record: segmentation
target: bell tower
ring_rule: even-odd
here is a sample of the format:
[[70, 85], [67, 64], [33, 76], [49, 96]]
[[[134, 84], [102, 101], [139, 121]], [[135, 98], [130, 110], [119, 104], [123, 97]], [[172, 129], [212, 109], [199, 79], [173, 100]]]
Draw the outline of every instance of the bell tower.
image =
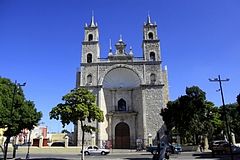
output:
[[100, 54], [99, 39], [99, 32], [98, 28], [97, 23], [94, 22], [94, 16], [92, 16], [90, 24], [85, 24], [84, 31], [85, 29], [84, 37], [84, 41], [82, 43], [82, 58], [81, 62], [84, 63], [93, 63], [98, 62], [98, 58], [100, 58]]
[[157, 32], [157, 27], [156, 23], [153, 24], [150, 19], [150, 17], [148, 14], [147, 20], [148, 21], [144, 23], [143, 32], [143, 40], [142, 44], [143, 52], [143, 56], [145, 61], [161, 61], [160, 40], [158, 39]]

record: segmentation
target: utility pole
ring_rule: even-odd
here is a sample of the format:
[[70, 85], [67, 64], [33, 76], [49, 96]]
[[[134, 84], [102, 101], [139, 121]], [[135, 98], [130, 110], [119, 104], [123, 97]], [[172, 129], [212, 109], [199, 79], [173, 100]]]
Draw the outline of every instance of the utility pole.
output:
[[224, 98], [222, 86], [222, 82], [226, 82], [230, 80], [229, 78], [225, 79], [221, 79], [220, 75], [218, 75], [218, 78], [210, 79], [208, 80], [211, 82], [218, 82], [220, 86], [221, 97], [223, 106], [223, 112], [225, 121], [227, 134], [229, 143], [229, 147], [231, 156], [231, 160], [233, 160], [232, 147], [231, 148], [232, 144], [231, 146], [232, 142], [230, 133], [231, 129], [230, 131], [230, 126], [229, 126], [227, 117], [226, 108], [224, 100]]

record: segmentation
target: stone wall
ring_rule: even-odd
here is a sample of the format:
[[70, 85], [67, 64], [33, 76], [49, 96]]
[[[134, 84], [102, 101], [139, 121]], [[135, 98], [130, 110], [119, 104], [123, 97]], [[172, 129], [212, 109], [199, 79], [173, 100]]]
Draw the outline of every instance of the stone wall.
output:
[[160, 86], [152, 86], [150, 87], [146, 87], [143, 91], [145, 99], [145, 103], [144, 107], [146, 120], [146, 126], [145, 139], [146, 139], [148, 134], [151, 134], [154, 140], [156, 137], [157, 131], [162, 127], [163, 123], [163, 121], [160, 115], [161, 109], [163, 106], [163, 98], [161, 92], [162, 94], [162, 87]]

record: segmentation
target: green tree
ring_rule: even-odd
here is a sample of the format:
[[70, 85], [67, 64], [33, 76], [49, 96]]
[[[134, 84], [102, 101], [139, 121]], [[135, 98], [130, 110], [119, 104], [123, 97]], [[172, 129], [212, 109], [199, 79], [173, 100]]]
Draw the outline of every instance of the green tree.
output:
[[237, 104], [238, 102], [237, 109], [237, 110], [240, 114], [240, 93], [237, 97]]
[[[22, 88], [16, 83], [12, 83], [9, 79], [5, 78], [0, 78], [0, 128], [3, 128], [7, 129], [4, 131], [4, 136], [6, 136], [6, 140], [4, 144], [4, 159], [8, 158], [7, 157], [7, 151], [9, 142], [11, 137], [16, 136], [24, 129], [26, 129], [26, 128], [30, 130], [36, 125], [37, 125], [40, 120], [42, 116], [42, 113], [37, 111], [33, 102], [25, 99]], [[14, 148], [13, 158], [15, 158], [15, 150]]]
[[64, 129], [60, 132], [62, 133], [65, 133], [70, 134], [71, 132], [66, 129]]
[[[237, 140], [240, 140], [240, 115], [237, 111], [237, 105], [239, 104], [235, 103], [232, 103], [234, 104], [229, 104], [225, 105], [228, 124], [230, 128], [229, 127], [230, 131], [230, 132], [234, 133], [236, 137]], [[221, 110], [223, 110], [223, 107], [220, 107]], [[226, 131], [225, 132], [226, 134]]]
[[240, 93], [237, 97], [237, 102], [239, 106], [240, 104]]
[[61, 121], [63, 127], [71, 122], [76, 125], [79, 121], [80, 121], [82, 132], [82, 160], [84, 159], [84, 138], [85, 132], [90, 133], [91, 133], [97, 129], [95, 127], [90, 125], [90, 123], [96, 120], [99, 122], [103, 122], [104, 118], [103, 113], [100, 109], [96, 104], [95, 101], [95, 97], [91, 92], [84, 88], [78, 88], [77, 89], [73, 89], [70, 93], [66, 94], [62, 99], [65, 103], [60, 103], [51, 110], [50, 115], [50, 119], [62, 120]]
[[195, 143], [198, 143], [198, 136], [200, 135], [204, 135], [213, 133], [214, 131], [213, 127], [215, 115], [213, 115], [214, 108], [214, 104], [206, 100], [205, 92], [200, 89], [200, 88], [196, 86], [191, 86], [193, 87], [186, 88], [186, 95], [184, 95], [173, 101], [168, 102], [167, 107], [167, 108], [162, 109], [161, 114], [165, 123], [167, 127], [170, 132], [174, 129], [174, 131], [182, 137], [182, 139], [188, 139], [188, 141], [191, 141]]

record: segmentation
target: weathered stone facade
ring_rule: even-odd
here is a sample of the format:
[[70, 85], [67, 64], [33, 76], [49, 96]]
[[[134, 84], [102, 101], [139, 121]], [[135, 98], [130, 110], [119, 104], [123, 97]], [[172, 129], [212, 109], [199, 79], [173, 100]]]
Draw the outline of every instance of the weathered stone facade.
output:
[[[84, 40], [82, 43], [82, 57], [80, 69], [77, 73], [77, 87], [86, 87], [96, 95], [97, 101], [97, 105], [103, 110], [105, 119], [103, 123], [96, 122], [92, 124], [98, 128], [98, 131], [95, 136], [91, 135], [86, 136], [86, 141], [89, 142], [94, 138], [98, 145], [103, 145], [103, 142], [110, 141], [113, 148], [132, 148], [136, 147], [136, 140], [141, 139], [146, 146], [148, 143], [149, 134], [154, 140], [156, 138], [157, 131], [164, 125], [160, 115], [161, 108], [165, 107], [168, 100], [168, 89], [167, 70], [162, 68], [162, 63], [160, 49], [160, 41], [157, 35], [157, 25], [152, 23], [151, 23], [149, 15], [147, 21], [144, 25], [143, 30], [143, 40], [142, 45], [143, 53], [143, 57], [136, 57], [135, 58], [131, 48], [128, 53], [125, 49], [126, 45], [120, 36], [120, 40], [115, 45], [115, 52], [113, 52], [111, 46], [107, 58], [100, 58], [99, 39], [99, 34], [98, 27], [95, 23], [93, 17], [90, 24], [85, 26], [85, 35]], [[76, 140], [79, 146], [81, 143], [81, 129], [79, 124], [75, 126]]]

